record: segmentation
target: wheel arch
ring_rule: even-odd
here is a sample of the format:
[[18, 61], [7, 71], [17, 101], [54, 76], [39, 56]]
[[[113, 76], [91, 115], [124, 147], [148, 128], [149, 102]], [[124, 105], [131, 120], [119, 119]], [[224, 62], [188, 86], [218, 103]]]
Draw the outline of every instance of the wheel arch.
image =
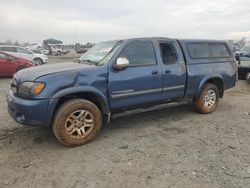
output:
[[39, 57], [35, 57], [34, 59], [33, 57], [33, 61], [35, 61], [37, 59], [41, 60], [42, 63], [44, 63], [43, 59]]
[[200, 96], [199, 95], [203, 88], [206, 83], [210, 83], [216, 85], [218, 87], [219, 91], [219, 97], [222, 98], [223, 98], [224, 92], [224, 81], [222, 76], [218, 74], [212, 74], [214, 75], [209, 75], [202, 79], [202, 81], [201, 81], [197, 91], [196, 96]]
[[110, 113], [109, 104], [104, 94], [100, 91], [90, 86], [84, 86], [86, 87], [69, 88], [62, 90], [56, 93], [52, 98], [57, 99], [55, 104], [53, 105], [55, 106], [52, 114], [54, 115], [57, 109], [65, 102], [71, 99], [78, 98], [80, 98], [88, 100], [92, 102], [99, 108], [103, 115], [104, 114], [108, 114]]

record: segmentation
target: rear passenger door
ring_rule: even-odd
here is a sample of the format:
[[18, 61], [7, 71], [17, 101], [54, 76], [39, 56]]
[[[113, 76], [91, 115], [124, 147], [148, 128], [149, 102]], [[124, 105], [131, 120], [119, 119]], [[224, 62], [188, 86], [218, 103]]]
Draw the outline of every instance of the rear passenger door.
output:
[[117, 70], [112, 66], [110, 66], [109, 75], [109, 86], [110, 106], [111, 110], [131, 108], [149, 103], [160, 102], [162, 99], [162, 73], [161, 68], [158, 64], [156, 58], [155, 49], [152, 41], [148, 40], [136, 40], [128, 43], [123, 49], [117, 58], [126, 58], [129, 62], [129, 67], [123, 70]]
[[185, 92], [186, 76], [186, 67], [182, 53], [181, 49], [176, 41], [159, 41], [160, 52], [161, 54], [163, 66], [163, 100], [167, 100], [184, 97]]

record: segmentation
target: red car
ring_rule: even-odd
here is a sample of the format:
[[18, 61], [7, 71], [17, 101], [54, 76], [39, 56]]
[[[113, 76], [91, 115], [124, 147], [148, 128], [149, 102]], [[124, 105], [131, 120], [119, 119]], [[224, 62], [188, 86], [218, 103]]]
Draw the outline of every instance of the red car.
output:
[[79, 54], [83, 54], [87, 52], [89, 50], [85, 48], [80, 48], [75, 51]]
[[30, 67], [33, 66], [32, 62], [28, 60], [18, 57], [16, 57], [7, 53], [3, 52], [0, 52], [0, 76], [11, 76], [16, 72], [24, 68]]

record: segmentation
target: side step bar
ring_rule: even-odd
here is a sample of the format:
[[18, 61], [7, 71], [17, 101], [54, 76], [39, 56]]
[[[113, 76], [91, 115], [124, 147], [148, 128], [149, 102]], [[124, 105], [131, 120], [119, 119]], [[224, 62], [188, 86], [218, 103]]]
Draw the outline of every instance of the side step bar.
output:
[[150, 111], [159, 110], [167, 108], [174, 107], [182, 105], [188, 104], [189, 101], [184, 101], [180, 102], [173, 102], [157, 105], [146, 108], [140, 108], [126, 111], [119, 113], [112, 114], [111, 117], [112, 119], [116, 119], [122, 117], [130, 115], [133, 115], [146, 112]]

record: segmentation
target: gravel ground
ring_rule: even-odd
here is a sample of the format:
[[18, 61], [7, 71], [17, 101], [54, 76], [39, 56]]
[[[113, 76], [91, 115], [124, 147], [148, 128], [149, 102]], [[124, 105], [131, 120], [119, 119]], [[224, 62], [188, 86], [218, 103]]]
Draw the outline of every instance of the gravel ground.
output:
[[[20, 126], [11, 119], [7, 113], [5, 96], [9, 87], [9, 78], [0, 78], [0, 187], [95, 187], [200, 187], [250, 187], [250, 86], [241, 80], [236, 88], [227, 91], [217, 110], [213, 114], [202, 115], [195, 112], [188, 106], [184, 106], [125, 117], [115, 120], [110, 124], [105, 126], [96, 140], [84, 146], [73, 148], [68, 148], [61, 145], [56, 141], [49, 128], [39, 127], [28, 127]], [[56, 62], [61, 61], [53, 57], [51, 61]]]

